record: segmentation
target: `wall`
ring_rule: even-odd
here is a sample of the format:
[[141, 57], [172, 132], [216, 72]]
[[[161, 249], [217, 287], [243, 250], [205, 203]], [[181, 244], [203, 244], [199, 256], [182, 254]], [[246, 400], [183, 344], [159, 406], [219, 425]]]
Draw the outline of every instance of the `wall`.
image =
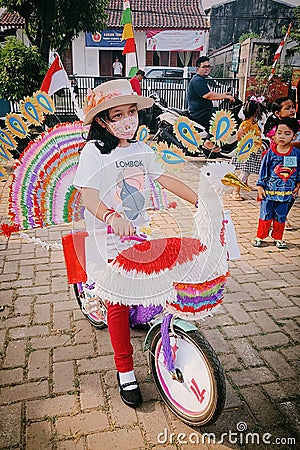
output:
[[232, 42], [238, 42], [239, 37], [243, 34], [248, 33], [254, 33], [265, 38], [273, 38], [282, 37], [282, 28], [290, 23], [293, 7], [285, 3], [272, 0], [237, 0], [212, 7], [210, 21], [211, 28], [209, 42], [209, 52], [220, 48]]

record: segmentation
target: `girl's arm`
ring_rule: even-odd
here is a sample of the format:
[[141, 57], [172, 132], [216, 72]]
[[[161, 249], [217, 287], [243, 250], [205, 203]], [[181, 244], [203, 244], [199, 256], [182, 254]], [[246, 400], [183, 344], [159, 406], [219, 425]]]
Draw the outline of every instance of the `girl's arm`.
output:
[[185, 200], [194, 205], [196, 205], [198, 198], [198, 197], [194, 190], [193, 190], [181, 181], [172, 175], [165, 173], [164, 174], [160, 176], [157, 180], [161, 186], [162, 186], [179, 197]]
[[81, 191], [83, 203], [86, 209], [98, 219], [104, 222], [112, 227], [114, 234], [121, 236], [134, 235], [134, 228], [130, 222], [122, 217], [117, 213], [107, 207], [99, 198], [99, 194], [98, 190], [92, 188], [82, 187]]

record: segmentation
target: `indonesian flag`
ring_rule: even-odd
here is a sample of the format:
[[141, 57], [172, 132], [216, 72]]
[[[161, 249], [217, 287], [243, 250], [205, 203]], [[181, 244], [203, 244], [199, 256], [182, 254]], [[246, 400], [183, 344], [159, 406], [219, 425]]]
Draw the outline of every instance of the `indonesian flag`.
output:
[[66, 87], [69, 88], [70, 86], [70, 82], [67, 74], [60, 60], [59, 56], [56, 56], [53, 62], [47, 72], [43, 81], [40, 89], [44, 92], [48, 93], [50, 96], [59, 90]]
[[125, 40], [125, 45], [122, 54], [133, 53], [135, 52], [135, 45], [133, 28], [132, 23], [132, 14], [131, 12], [129, 0], [124, 0], [123, 5], [123, 12], [121, 20], [121, 25], [124, 25], [124, 27], [122, 35], [122, 41]]
[[274, 56], [272, 68], [268, 80], [269, 81], [271, 80], [275, 73], [277, 63], [280, 57], [281, 52], [286, 42], [291, 30], [292, 26], [292, 22], [291, 22], [285, 35], [276, 51], [275, 55]]

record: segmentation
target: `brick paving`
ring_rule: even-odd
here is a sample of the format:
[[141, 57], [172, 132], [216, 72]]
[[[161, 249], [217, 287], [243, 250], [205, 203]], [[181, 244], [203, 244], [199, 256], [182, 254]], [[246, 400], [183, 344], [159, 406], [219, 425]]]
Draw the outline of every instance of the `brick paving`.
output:
[[[174, 417], [161, 401], [148, 371], [146, 355], [142, 351], [144, 332], [132, 332], [136, 369], [145, 402], [135, 411], [123, 406], [118, 394], [112, 353], [107, 330], [95, 330], [84, 318], [78, 308], [72, 291], [67, 284], [62, 251], [34, 245], [13, 236], [8, 240], [0, 237], [1, 263], [0, 267], [1, 325], [0, 329], [1, 363], [0, 448], [33, 450], [54, 449], [64, 450], [149, 449], [183, 449], [270, 448], [269, 441], [273, 443], [280, 438], [272, 448], [297, 448], [297, 444], [288, 439], [297, 438], [298, 448], [300, 431], [297, 376], [299, 372], [299, 306], [300, 282], [299, 267], [300, 227], [299, 200], [294, 206], [290, 216], [297, 229], [284, 235], [289, 249], [280, 251], [271, 242], [262, 248], [251, 247], [251, 240], [255, 235], [258, 216], [256, 192], [244, 193], [245, 201], [233, 202], [226, 192], [224, 200], [234, 220], [242, 254], [241, 259], [230, 263], [231, 273], [224, 305], [217, 315], [197, 324], [217, 352], [225, 370], [227, 381], [227, 400], [224, 412], [216, 423], [204, 429], [192, 429]], [[188, 230], [190, 222], [186, 215], [186, 206], [180, 204], [174, 214], [174, 220], [164, 213], [159, 220], [161, 229], [171, 233], [177, 230], [177, 218]], [[48, 242], [59, 241], [64, 228], [55, 228], [32, 231], [27, 234]], [[195, 159], [186, 166], [183, 178], [196, 188], [198, 168], [201, 163]], [[1, 202], [0, 213], [1, 221], [6, 221], [9, 178], [0, 182]], [[228, 433], [221, 442], [221, 433], [237, 432], [238, 422], [244, 422], [247, 430], [229, 438]], [[205, 432], [215, 434], [217, 443], [201, 440]], [[247, 433], [258, 433], [260, 441], [254, 440], [245, 441]]]

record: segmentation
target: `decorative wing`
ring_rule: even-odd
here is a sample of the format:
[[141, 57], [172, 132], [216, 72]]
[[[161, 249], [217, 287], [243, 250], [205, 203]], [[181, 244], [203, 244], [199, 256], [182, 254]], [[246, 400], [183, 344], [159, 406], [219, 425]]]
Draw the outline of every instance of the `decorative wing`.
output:
[[259, 150], [261, 143], [261, 139], [256, 135], [254, 130], [252, 130], [245, 134], [241, 140], [239, 142], [237, 148], [237, 154], [236, 152], [238, 162], [244, 162], [248, 160], [251, 154], [251, 153], [255, 153]]
[[141, 125], [138, 129], [137, 131], [136, 138], [139, 142], [140, 141], [146, 142], [149, 138], [150, 132], [149, 128], [144, 125]]
[[212, 117], [211, 124], [209, 131], [213, 136], [213, 140], [217, 145], [226, 144], [229, 140], [231, 136], [236, 128], [237, 124], [232, 116], [229, 111], [220, 110], [215, 113]]
[[88, 129], [80, 122], [59, 124], [45, 132], [36, 139], [30, 142], [16, 163], [10, 190], [9, 203], [9, 218], [22, 229], [28, 229], [36, 227], [42, 227], [82, 219], [82, 208], [80, 202], [80, 194], [72, 185], [79, 159], [79, 150], [86, 144], [81, 134]]
[[181, 116], [176, 121], [174, 124], [174, 132], [177, 138], [190, 152], [195, 153], [199, 152], [198, 148], [202, 143], [202, 138], [200, 134], [196, 130], [192, 121], [185, 117]]

